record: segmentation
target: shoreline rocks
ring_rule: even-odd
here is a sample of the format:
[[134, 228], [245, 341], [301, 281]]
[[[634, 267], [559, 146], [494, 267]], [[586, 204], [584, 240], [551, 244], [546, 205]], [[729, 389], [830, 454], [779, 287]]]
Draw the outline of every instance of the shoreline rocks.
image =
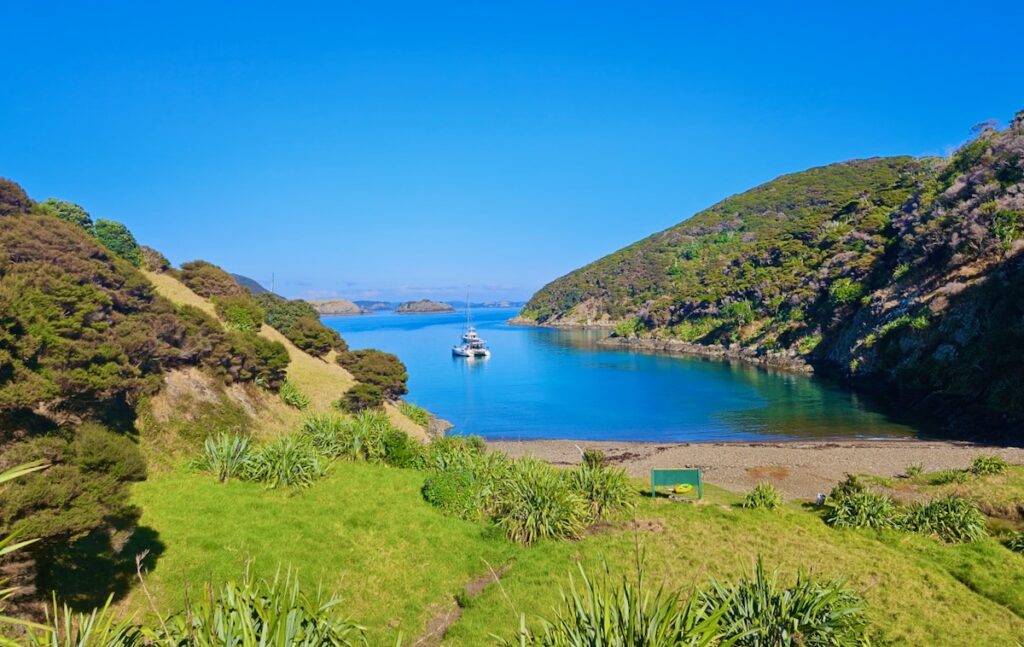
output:
[[598, 342], [600, 346], [627, 348], [669, 354], [687, 355], [723, 361], [734, 360], [770, 369], [811, 375], [815, 369], [793, 351], [768, 351], [763, 349], [744, 347], [734, 344], [728, 346], [718, 345], [707, 345], [675, 340], [637, 338], [609, 337]]

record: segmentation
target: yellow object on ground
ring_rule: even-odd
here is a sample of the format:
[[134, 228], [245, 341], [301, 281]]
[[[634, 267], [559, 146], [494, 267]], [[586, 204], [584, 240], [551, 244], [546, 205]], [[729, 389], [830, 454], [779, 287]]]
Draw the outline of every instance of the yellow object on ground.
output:
[[694, 487], [690, 484], [676, 484], [673, 491], [677, 494], [684, 494], [690, 492]]

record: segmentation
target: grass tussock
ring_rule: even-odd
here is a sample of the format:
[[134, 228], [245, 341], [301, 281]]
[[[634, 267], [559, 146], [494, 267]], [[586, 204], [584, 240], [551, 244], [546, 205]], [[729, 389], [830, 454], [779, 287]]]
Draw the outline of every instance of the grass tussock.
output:
[[774, 510], [780, 508], [783, 502], [781, 493], [771, 483], [759, 483], [746, 495], [741, 503], [741, 507], [749, 509], [761, 509]]

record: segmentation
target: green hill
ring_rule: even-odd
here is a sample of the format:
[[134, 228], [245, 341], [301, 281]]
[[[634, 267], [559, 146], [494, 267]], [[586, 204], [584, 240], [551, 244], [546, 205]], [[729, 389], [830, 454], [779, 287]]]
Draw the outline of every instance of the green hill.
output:
[[987, 129], [949, 159], [898, 157], [848, 161], [785, 176], [725, 200], [680, 223], [551, 282], [536, 294], [521, 311], [519, 322], [561, 326], [603, 326], [639, 345], [672, 342], [681, 350], [724, 346], [728, 353], [750, 357], [776, 357], [859, 379], [893, 385], [918, 396], [952, 396], [1016, 416], [1024, 415], [1024, 312], [1021, 297], [1024, 221], [1024, 111], [1003, 131]]

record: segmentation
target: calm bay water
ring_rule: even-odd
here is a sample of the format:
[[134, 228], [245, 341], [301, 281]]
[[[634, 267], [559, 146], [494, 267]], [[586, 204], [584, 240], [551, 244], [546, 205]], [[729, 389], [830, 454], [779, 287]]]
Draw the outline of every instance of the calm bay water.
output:
[[472, 315], [476, 326], [492, 350], [492, 357], [481, 361], [452, 357], [450, 349], [459, 340], [465, 321], [464, 314], [397, 315], [392, 313], [325, 318], [323, 322], [339, 331], [352, 348], [377, 348], [398, 354], [409, 369], [409, 399], [457, 425], [453, 432], [478, 434], [488, 438], [521, 439], [538, 438], [661, 441], [771, 440], [805, 438], [902, 437], [915, 435], [916, 429], [891, 419], [857, 395], [822, 381], [802, 376], [774, 374], [751, 367], [676, 356], [663, 356], [601, 348], [595, 344], [605, 333], [514, 327], [504, 322], [516, 313], [510, 309], [481, 309]]

